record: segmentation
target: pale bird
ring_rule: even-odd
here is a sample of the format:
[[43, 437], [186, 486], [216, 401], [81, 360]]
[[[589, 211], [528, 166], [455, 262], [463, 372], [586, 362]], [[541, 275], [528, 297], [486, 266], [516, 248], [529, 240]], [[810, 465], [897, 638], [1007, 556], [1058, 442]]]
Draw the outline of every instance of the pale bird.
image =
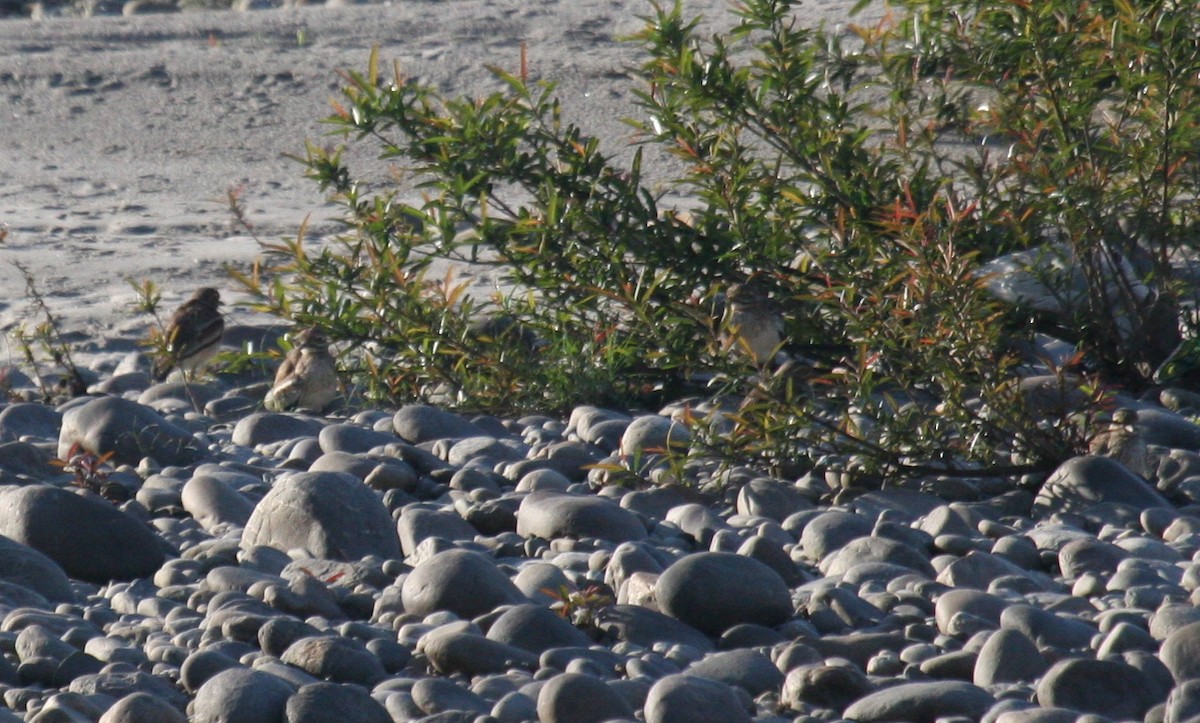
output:
[[174, 368], [179, 368], [186, 380], [215, 355], [221, 344], [224, 332], [224, 320], [219, 308], [221, 303], [218, 290], [210, 287], [204, 287], [197, 290], [174, 314], [165, 333], [165, 354], [157, 359], [152, 370], [156, 379], [164, 381]]
[[1135, 427], [1138, 418], [1136, 410], [1121, 407], [1113, 413], [1112, 422], [1109, 427], [1096, 434], [1089, 443], [1089, 454], [1108, 457], [1121, 463], [1128, 469], [1145, 478], [1150, 476], [1150, 468], [1148, 450], [1145, 441]]
[[727, 347], [733, 347], [745, 354], [757, 365], [764, 366], [774, 361], [784, 339], [784, 319], [781, 309], [771, 298], [764, 282], [759, 277], [752, 277], [744, 283], [731, 285], [726, 295], [726, 307], [722, 322], [724, 327], [722, 343]]
[[327, 337], [317, 328], [308, 328], [297, 334], [294, 346], [288, 353], [277, 371], [273, 385], [264, 400], [264, 406], [271, 411], [286, 411], [299, 410], [322, 412], [336, 400], [340, 393], [340, 383], [334, 358], [329, 351]]

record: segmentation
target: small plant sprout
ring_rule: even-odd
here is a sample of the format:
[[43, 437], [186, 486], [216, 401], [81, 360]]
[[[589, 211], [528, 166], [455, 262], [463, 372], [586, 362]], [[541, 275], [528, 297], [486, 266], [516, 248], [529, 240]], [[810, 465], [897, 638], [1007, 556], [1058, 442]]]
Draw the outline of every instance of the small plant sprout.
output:
[[72, 484], [109, 498], [111, 493], [110, 488], [118, 485], [109, 485], [109, 476], [113, 470], [109, 462], [113, 455], [112, 451], [99, 455], [85, 448], [77, 441], [72, 444], [65, 459], [51, 460], [50, 464], [69, 474], [73, 475]]
[[589, 584], [581, 590], [576, 590], [564, 584], [556, 590], [544, 588], [540, 591], [556, 600], [549, 607], [554, 612], [577, 627], [592, 632], [597, 631], [599, 620], [603, 610], [613, 605], [614, 601], [604, 588], [596, 584]]

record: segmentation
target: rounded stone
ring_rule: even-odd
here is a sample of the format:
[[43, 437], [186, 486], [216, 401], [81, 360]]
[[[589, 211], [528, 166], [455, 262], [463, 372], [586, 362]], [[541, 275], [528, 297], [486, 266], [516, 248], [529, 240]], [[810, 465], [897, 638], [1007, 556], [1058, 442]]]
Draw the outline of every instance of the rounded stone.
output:
[[355, 562], [368, 554], [386, 558], [400, 558], [401, 552], [398, 537], [390, 515], [377, 494], [351, 475], [331, 472], [293, 474], [277, 480], [268, 494], [258, 503], [246, 525], [241, 538], [242, 546], [264, 545], [286, 551], [297, 548], [306, 550], [315, 557]]
[[1157, 687], [1139, 670], [1123, 662], [1082, 658], [1072, 658], [1057, 662], [1047, 671], [1037, 686], [1037, 699], [1042, 706], [1068, 708], [1076, 711], [1094, 713], [1118, 720], [1141, 719], [1148, 709], [1163, 701], [1155, 700]]
[[668, 567], [659, 577], [655, 586], [655, 597], [664, 613], [713, 636], [718, 636], [728, 628], [741, 623], [754, 623], [770, 627], [782, 623], [793, 615], [794, 611], [788, 587], [778, 573], [759, 561], [731, 553], [704, 552], [685, 556]]
[[843, 718], [864, 723], [881, 723], [893, 721], [929, 722], [953, 716], [959, 716], [977, 721], [997, 702], [988, 692], [979, 687], [965, 682], [940, 681], [904, 683], [873, 692], [849, 705], [842, 714]]
[[229, 526], [244, 527], [254, 510], [254, 504], [242, 494], [218, 477], [201, 474], [196, 474], [191, 477], [182, 489], [181, 500], [183, 507], [206, 531], [213, 532]]
[[1159, 652], [1160, 659], [1170, 672], [1176, 683], [1182, 683], [1188, 680], [1200, 679], [1200, 621], [1186, 625], [1171, 632], [1162, 643]]
[[397, 524], [397, 532], [403, 554], [407, 557], [413, 555], [421, 543], [427, 539], [436, 537], [448, 541], [472, 541], [479, 532], [453, 510], [443, 509], [432, 509], [417, 505], [410, 505], [403, 508]]
[[290, 644], [279, 659], [283, 662], [296, 667], [309, 673], [315, 677], [343, 683], [355, 683], [368, 686], [383, 678], [386, 674], [379, 660], [365, 649], [363, 644], [358, 641], [338, 636], [319, 635], [302, 638]]
[[654, 683], [647, 697], [644, 709], [645, 723], [750, 723], [751, 717], [731, 686], [703, 678], [676, 674], [663, 677]]
[[1170, 503], [1140, 477], [1118, 462], [1106, 457], [1084, 456], [1070, 459], [1059, 466], [1044, 483], [1034, 500], [1034, 514], [1040, 516], [1068, 512], [1083, 512], [1099, 504], [1120, 505], [1139, 511], [1151, 508], [1170, 508]]
[[661, 643], [686, 645], [704, 653], [715, 648], [713, 640], [693, 626], [643, 606], [618, 604], [607, 609], [597, 624], [605, 633], [613, 638], [649, 648]]
[[876, 537], [861, 537], [851, 541], [821, 561], [818, 568], [827, 576], [834, 576], [843, 574], [858, 564], [873, 562], [888, 563], [902, 566], [933, 579], [936, 573], [927, 556], [907, 544], [892, 539]]
[[1172, 689], [1165, 704], [1165, 723], [1183, 723], [1200, 720], [1200, 679], [1193, 679], [1179, 684]]
[[391, 723], [392, 719], [385, 708], [362, 688], [326, 682], [319, 682], [302, 686], [287, 702], [285, 709], [285, 723], [341, 723], [348, 720], [357, 723]]
[[204, 683], [197, 692], [193, 701], [192, 723], [259, 723], [263, 721], [278, 721], [284, 719], [288, 699], [294, 692], [293, 687], [280, 678], [270, 674], [245, 668], [235, 668], [218, 673]]
[[436, 630], [423, 636], [418, 647], [437, 671], [444, 674], [459, 674], [472, 676], [502, 673], [515, 668], [534, 671], [538, 665], [538, 656], [525, 650], [488, 639], [481, 635], [451, 630]]
[[144, 692], [136, 692], [125, 696], [112, 705], [100, 718], [98, 723], [187, 723], [187, 716], [166, 701]]
[[955, 560], [943, 569], [936, 578], [937, 582], [953, 588], [971, 588], [987, 590], [994, 581], [1001, 578], [1019, 579], [1031, 589], [1046, 590], [1049, 586], [1049, 581], [1026, 571], [1001, 556], [979, 551], [973, 551]]
[[648, 536], [645, 527], [636, 515], [609, 499], [602, 497], [561, 493], [549, 490], [539, 490], [530, 493], [523, 498], [517, 513], [517, 533], [523, 537], [535, 536], [545, 539], [593, 537], [618, 543], [641, 540]]
[[870, 536], [873, 527], [872, 522], [863, 516], [848, 512], [833, 510], [821, 513], [806, 523], [800, 534], [800, 544], [806, 558], [818, 562], [857, 538]]
[[59, 564], [34, 548], [0, 535], [0, 581], [6, 584], [0, 590], [5, 598], [18, 592], [11, 587], [19, 586], [27, 589], [51, 602], [74, 602], [76, 596], [67, 575]]
[[747, 483], [739, 490], [737, 501], [737, 510], [739, 514], [764, 517], [780, 522], [797, 511], [813, 509], [814, 505], [803, 492], [793, 485], [774, 479], [757, 478]]
[[1018, 630], [1002, 629], [992, 633], [979, 651], [973, 671], [973, 682], [977, 685], [986, 687], [1003, 683], [1036, 681], [1047, 670], [1047, 663], [1032, 640]]
[[1058, 551], [1059, 566], [1065, 578], [1075, 580], [1086, 574], [1093, 574], [1106, 579], [1115, 573], [1120, 562], [1129, 557], [1129, 553], [1118, 546], [1092, 538], [1083, 538], [1067, 542]]
[[935, 603], [935, 618], [940, 632], [953, 635], [952, 626], [954, 619], [966, 616], [979, 621], [982, 627], [991, 628], [999, 628], [1001, 615], [1008, 606], [1009, 602], [992, 594], [976, 590], [965, 589], [947, 591], [938, 597]]
[[753, 649], [739, 649], [713, 653], [691, 665], [685, 670], [685, 674], [706, 678], [741, 688], [752, 696], [756, 696], [769, 690], [778, 690], [784, 684], [784, 675], [765, 654]]
[[551, 648], [568, 647], [586, 647], [592, 644], [592, 639], [579, 629], [546, 607], [532, 604], [523, 604], [510, 607], [493, 621], [487, 632], [487, 638], [539, 654]]
[[405, 611], [418, 615], [426, 615], [434, 611], [445, 610], [467, 619], [489, 612], [500, 605], [526, 602], [525, 597], [489, 557], [475, 551], [452, 549], [435, 554], [420, 563], [404, 580], [401, 590]]
[[248, 415], [237, 422], [233, 430], [231, 440], [233, 444], [244, 447], [253, 448], [263, 445], [308, 437], [317, 437], [325, 424], [322, 420], [297, 414], [262, 412]]
[[542, 686], [537, 699], [537, 711], [539, 723], [599, 723], [614, 719], [633, 719], [634, 711], [616, 692], [601, 680], [593, 676], [575, 673], [562, 673], [551, 678]]
[[393, 416], [392, 425], [396, 434], [403, 439], [415, 444], [442, 439], [457, 439], [485, 435], [485, 431], [460, 415], [427, 405], [415, 404], [402, 407]]
[[148, 457], [163, 465], [190, 465], [199, 460], [202, 455], [198, 442], [188, 431], [168, 421], [152, 409], [122, 397], [98, 397], [64, 412], [58, 443], [58, 455], [60, 459], [68, 459], [75, 444], [97, 455], [112, 453], [112, 460], [116, 463], [136, 465], [144, 458]]
[[621, 437], [619, 449], [621, 455], [633, 461], [646, 455], [663, 454], [673, 449], [684, 449], [691, 443], [691, 434], [686, 426], [668, 417], [657, 415], [644, 415], [635, 418], [625, 429]]
[[33, 436], [48, 440], [59, 438], [62, 422], [62, 414], [50, 406], [33, 403], [15, 403], [7, 405], [0, 413], [0, 442], [11, 442], [23, 437]]
[[163, 547], [154, 532], [145, 524], [95, 496], [79, 494], [47, 485], [32, 485], [24, 487], [0, 487], [0, 535], [32, 548], [57, 563], [68, 576], [97, 583], [152, 576], [165, 561]]
[[1006, 608], [1000, 616], [1000, 624], [1002, 628], [1018, 630], [1039, 646], [1056, 648], [1060, 650], [1087, 649], [1098, 630], [1090, 624], [1079, 619], [1041, 609], [1031, 605], [1015, 604]]
[[781, 701], [796, 709], [809, 705], [841, 711], [850, 704], [871, 692], [874, 688], [866, 675], [857, 667], [848, 663], [838, 664], [811, 663], [799, 665], [789, 670], [782, 688]]
[[318, 440], [322, 451], [327, 453], [335, 451], [356, 454], [365, 453], [376, 447], [380, 447], [399, 441], [394, 435], [365, 428], [356, 425], [343, 423], [327, 425], [321, 429], [318, 435]]

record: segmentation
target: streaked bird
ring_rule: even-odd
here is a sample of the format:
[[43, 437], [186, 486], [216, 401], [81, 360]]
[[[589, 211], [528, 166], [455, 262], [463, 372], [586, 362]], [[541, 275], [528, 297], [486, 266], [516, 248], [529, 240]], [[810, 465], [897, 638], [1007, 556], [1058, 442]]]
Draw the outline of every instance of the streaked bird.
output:
[[302, 410], [320, 413], [329, 407], [340, 395], [340, 383], [334, 358], [329, 351], [327, 338], [318, 328], [306, 328], [295, 336], [295, 345], [288, 353], [277, 371], [274, 383], [264, 399], [264, 406], [270, 411], [283, 411]]
[[186, 381], [218, 352], [224, 333], [224, 320], [219, 308], [221, 303], [218, 290], [210, 287], [199, 288], [175, 313], [165, 333], [165, 355], [156, 360], [153, 370], [154, 377], [162, 382], [174, 368], [180, 368]]
[[770, 297], [766, 283], [759, 277], [753, 276], [744, 283], [731, 285], [727, 293], [723, 325], [722, 344], [727, 348], [736, 348], [750, 358], [756, 365], [765, 366], [774, 361], [784, 339], [784, 320], [781, 308]]
[[1110, 426], [1096, 434], [1089, 442], [1089, 454], [1108, 457], [1122, 464], [1131, 471], [1145, 478], [1149, 478], [1151, 470], [1147, 445], [1135, 426], [1138, 419], [1137, 410], [1122, 408], [1114, 412]]

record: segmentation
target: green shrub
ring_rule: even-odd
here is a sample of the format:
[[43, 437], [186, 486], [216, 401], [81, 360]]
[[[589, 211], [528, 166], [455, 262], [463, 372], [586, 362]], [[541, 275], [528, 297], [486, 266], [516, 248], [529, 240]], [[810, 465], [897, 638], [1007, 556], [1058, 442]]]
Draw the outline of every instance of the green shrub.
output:
[[[682, 168], [673, 191], [695, 200], [688, 209], [662, 206], [663, 191], [643, 184], [640, 152], [622, 168], [585, 131], [563, 120], [553, 85], [496, 69], [507, 90], [479, 98], [448, 98], [396, 71], [385, 80], [374, 53], [364, 73], [348, 72], [344, 103], [329, 123], [350, 142], [371, 144], [425, 194], [420, 205], [403, 203], [399, 184], [371, 184], [352, 175], [338, 149], [309, 144], [303, 159], [309, 175], [343, 208], [344, 233], [314, 246], [303, 235], [267, 247], [262, 267], [240, 277], [267, 309], [301, 324], [318, 324], [346, 349], [344, 362], [366, 395], [389, 400], [429, 399], [490, 411], [561, 410], [582, 403], [648, 408], [689, 395], [736, 401], [723, 411], [685, 415], [705, 453], [794, 471], [816, 466], [884, 479], [899, 474], [1010, 474], [1046, 468], [1080, 450], [1106, 381], [1142, 384], [1173, 348], [1182, 293], [1172, 263], [1193, 238], [1196, 129], [1191, 110], [1197, 64], [1194, 8], [1099, 3], [905, 2], [906, 15], [846, 35], [801, 26], [789, 0], [745, 0], [732, 32], [703, 39], [679, 6], [654, 8], [636, 38], [648, 57], [640, 70], [643, 137], [677, 156]], [[980, 264], [1000, 253], [1052, 246], [1069, 249], [1082, 272], [1085, 304], [1053, 319], [1004, 305], [988, 293]], [[1059, 369], [1059, 384], [1082, 388], [1090, 402], [1054, 412], [1029, 406], [1017, 383], [1017, 348], [1046, 325], [1079, 345], [1103, 377], [1079, 379]], [[731, 347], [720, 309], [729, 288], [753, 279], [782, 311], [791, 362], [763, 369]], [[446, 260], [492, 265], [517, 292], [472, 299], [464, 282], [438, 271]], [[1046, 278], [1052, 294], [1070, 295], [1064, 277]]]

